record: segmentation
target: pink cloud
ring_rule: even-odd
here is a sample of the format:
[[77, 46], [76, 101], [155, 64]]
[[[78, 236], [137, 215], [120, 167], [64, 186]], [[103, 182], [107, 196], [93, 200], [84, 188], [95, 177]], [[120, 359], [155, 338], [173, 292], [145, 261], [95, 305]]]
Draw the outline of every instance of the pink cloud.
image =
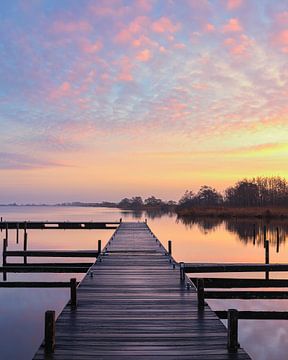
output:
[[147, 17], [143, 16], [139, 16], [134, 19], [127, 27], [123, 28], [120, 32], [115, 35], [114, 41], [117, 43], [126, 43], [132, 41], [133, 37], [138, 34], [141, 33], [145, 32], [147, 28], [149, 23], [149, 19]]
[[174, 25], [168, 17], [162, 17], [156, 21], [155, 20], [152, 24], [152, 30], [157, 33], [163, 33], [167, 32], [170, 33], [174, 33], [180, 30], [180, 26], [181, 27], [179, 23], [175, 24]]
[[241, 34], [241, 35], [238, 39], [232, 38], [228, 38], [224, 40], [224, 44], [229, 50], [229, 51], [232, 55], [239, 56], [247, 55], [250, 49], [254, 43], [252, 39], [251, 39], [247, 36], [243, 34]]
[[227, 3], [227, 9], [229, 10], [233, 10], [238, 8], [241, 7], [242, 3], [243, 5], [243, 0], [228, 0]]
[[99, 40], [95, 41], [97, 42], [92, 43], [86, 39], [81, 42], [81, 47], [84, 52], [89, 53], [94, 53], [100, 51], [103, 46], [102, 42]]
[[215, 26], [213, 24], [209, 23], [207, 23], [206, 25], [205, 23], [204, 30], [206, 32], [214, 32], [215, 30]]
[[284, 11], [286, 12], [281, 12], [276, 14], [276, 23], [282, 26], [286, 26], [288, 23], [288, 11]]
[[272, 41], [275, 46], [280, 47], [281, 51], [285, 53], [288, 53], [288, 29], [283, 29], [285, 30], [280, 31], [274, 35]]
[[52, 24], [52, 31], [58, 33], [63, 33], [82, 32], [89, 32], [93, 29], [92, 28], [91, 24], [86, 21], [77, 21], [71, 22], [73, 21], [67, 22], [61, 21], [57, 21]]
[[136, 59], [142, 62], [146, 62], [150, 60], [151, 58], [151, 53], [148, 49], [144, 49], [144, 50], [139, 52], [136, 56]]
[[60, 86], [55, 89], [53, 89], [50, 93], [50, 99], [56, 99], [60, 98], [64, 96], [69, 96], [71, 91], [71, 85], [70, 83], [66, 81], [67, 82], [63, 82]]
[[120, 72], [119, 70], [118, 80], [128, 82], [133, 81], [133, 77], [132, 72], [133, 65], [132, 64], [127, 56], [123, 56], [120, 60], [119, 62]]
[[243, 30], [241, 25], [238, 19], [236, 18], [231, 18], [223, 27], [223, 31], [224, 33], [231, 32], [241, 32]]

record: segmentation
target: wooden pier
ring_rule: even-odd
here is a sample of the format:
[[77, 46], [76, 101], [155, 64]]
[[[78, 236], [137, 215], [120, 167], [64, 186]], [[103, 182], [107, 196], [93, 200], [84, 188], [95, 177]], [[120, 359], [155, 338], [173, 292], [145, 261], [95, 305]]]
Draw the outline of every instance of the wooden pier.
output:
[[[70, 359], [113, 359], [117, 360], [172, 359], [201, 359], [206, 360], [251, 359], [240, 347], [234, 354], [227, 350], [227, 333], [226, 329], [214, 312], [206, 305], [204, 309], [198, 309], [197, 291], [183, 271], [181, 281], [179, 267], [170, 255], [171, 243], [167, 252], [145, 223], [121, 223], [104, 250], [89, 270], [77, 290], [77, 307], [67, 304], [56, 321], [54, 352], [48, 353], [43, 343], [35, 355], [34, 360], [47, 359], [65, 360]], [[55, 328], [49, 322], [47, 333], [53, 336]], [[53, 313], [49, 312], [46, 318], [53, 322]], [[54, 340], [48, 345], [54, 347]]]

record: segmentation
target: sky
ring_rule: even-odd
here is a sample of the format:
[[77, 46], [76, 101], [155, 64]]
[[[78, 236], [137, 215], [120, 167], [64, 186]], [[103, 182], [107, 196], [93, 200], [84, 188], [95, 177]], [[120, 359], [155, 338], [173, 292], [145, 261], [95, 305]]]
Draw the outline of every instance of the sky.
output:
[[15, 202], [100, 201], [104, 200], [119, 201], [122, 197], [138, 195], [145, 197], [152, 195], [166, 199], [178, 200], [187, 189], [196, 191], [202, 184], [210, 185], [221, 191], [244, 177], [280, 175], [288, 178], [288, 0], [49, 0], [0, 0], [0, 203]]

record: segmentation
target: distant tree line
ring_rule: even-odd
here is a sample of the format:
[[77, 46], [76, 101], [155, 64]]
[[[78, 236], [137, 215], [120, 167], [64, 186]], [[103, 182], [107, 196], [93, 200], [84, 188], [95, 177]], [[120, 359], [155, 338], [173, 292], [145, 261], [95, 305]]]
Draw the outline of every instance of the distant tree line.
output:
[[185, 193], [179, 201], [178, 208], [205, 207], [225, 206], [232, 207], [288, 207], [288, 183], [285, 178], [277, 177], [258, 177], [250, 179], [245, 179], [238, 181], [235, 185], [230, 187], [225, 190], [223, 195], [214, 188], [205, 185], [201, 187], [196, 194], [192, 191], [186, 191]]
[[136, 197], [122, 199], [118, 204], [118, 207], [124, 209], [142, 210], [145, 209], [156, 209], [165, 211], [166, 210], [172, 210], [177, 204], [176, 202], [171, 200], [169, 201], [164, 201], [160, 199], [153, 196], [148, 197], [144, 200], [139, 196], [134, 196]]

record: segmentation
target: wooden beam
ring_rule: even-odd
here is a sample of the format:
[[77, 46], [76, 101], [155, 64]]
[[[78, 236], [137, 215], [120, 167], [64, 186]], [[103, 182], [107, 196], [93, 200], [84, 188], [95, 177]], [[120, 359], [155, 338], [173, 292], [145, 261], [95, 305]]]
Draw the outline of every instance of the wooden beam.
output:
[[[248, 279], [226, 278], [204, 278], [205, 284], [205, 288], [256, 288], [269, 287], [273, 288], [280, 287], [288, 287], [288, 279], [274, 279], [270, 280], [260, 279]], [[190, 279], [196, 286], [198, 278], [194, 277], [190, 277]]]
[[205, 291], [203, 296], [207, 299], [288, 299], [288, 291]]
[[238, 263], [228, 264], [214, 264], [212, 263], [208, 264], [204, 264], [186, 263], [184, 268], [186, 273], [211, 273], [216, 272], [214, 273], [223, 272], [263, 272], [268, 270], [271, 271], [288, 271], [288, 264], [271, 264], [267, 265], [263, 264], [245, 264], [241, 263], [237, 264]]
[[9, 221], [0, 223], [0, 229], [6, 229], [6, 223], [9, 229], [17, 229], [17, 223], [20, 229], [59, 229], [98, 229], [117, 229], [120, 222], [64, 222], [58, 221], [54, 222], [50, 221], [45, 222], [41, 221], [15, 222], [17, 221]]
[[17, 282], [12, 282], [8, 281], [10, 282], [0, 282], [0, 288], [67, 288], [71, 287], [71, 283], [69, 282], [29, 282], [25, 281]]
[[88, 271], [89, 267], [70, 267], [62, 266], [64, 267], [58, 266], [36, 267], [28, 265], [24, 266], [26, 267], [20, 266], [12, 266], [8, 266], [0, 267], [0, 273], [85, 273]]
[[97, 257], [99, 253], [97, 252], [99, 251], [89, 250], [82, 251], [80, 250], [29, 250], [27, 251], [6, 251], [6, 256], [13, 257], [23, 257], [21, 256], [28, 257], [92, 257]]
[[[238, 311], [238, 318], [240, 319], [253, 320], [262, 320], [260, 319], [267, 320], [288, 320], [288, 312], [274, 311]], [[227, 311], [215, 311], [216, 315], [221, 319], [227, 319], [228, 313]]]

